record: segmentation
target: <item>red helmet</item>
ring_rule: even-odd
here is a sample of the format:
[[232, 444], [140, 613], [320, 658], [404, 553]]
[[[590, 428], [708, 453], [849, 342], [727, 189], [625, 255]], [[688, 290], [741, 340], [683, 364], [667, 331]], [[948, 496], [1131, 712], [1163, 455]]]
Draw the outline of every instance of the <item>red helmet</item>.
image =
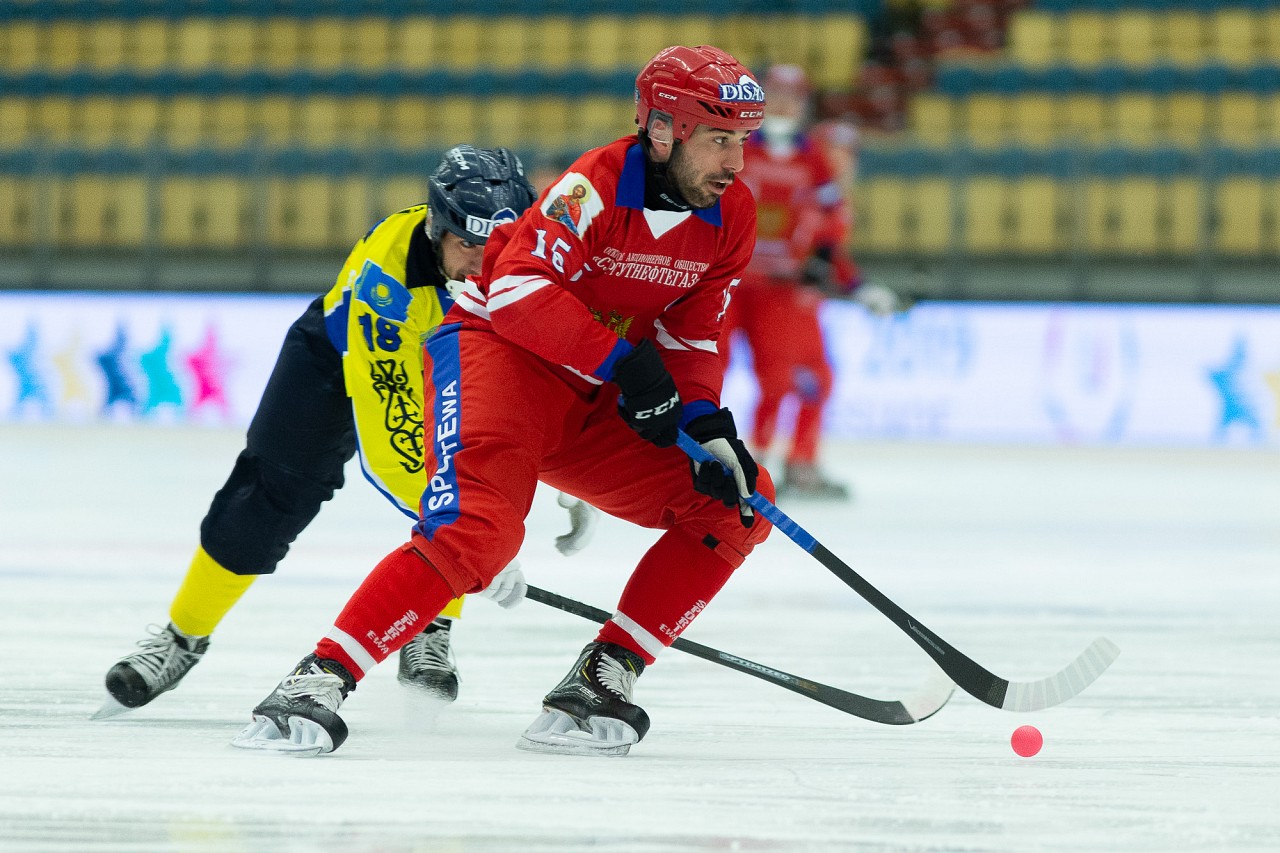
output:
[[800, 100], [808, 99], [810, 92], [810, 85], [806, 74], [800, 66], [792, 64], [774, 64], [768, 69], [765, 76], [765, 83], [769, 91], [776, 95], [785, 94]]
[[744, 65], [719, 48], [704, 45], [695, 47], [675, 46], [664, 49], [648, 62], [638, 75], [636, 84], [637, 124], [647, 131], [651, 113], [671, 115], [675, 140], [687, 140], [698, 124], [731, 130], [754, 130], [760, 127], [764, 116], [765, 100], [764, 90]]

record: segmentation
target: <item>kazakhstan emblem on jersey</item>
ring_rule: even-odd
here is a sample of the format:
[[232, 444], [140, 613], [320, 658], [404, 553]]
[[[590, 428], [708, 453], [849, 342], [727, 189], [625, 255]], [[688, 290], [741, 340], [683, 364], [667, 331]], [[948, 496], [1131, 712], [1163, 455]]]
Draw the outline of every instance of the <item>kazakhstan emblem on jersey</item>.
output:
[[386, 273], [374, 261], [366, 260], [355, 286], [356, 298], [364, 302], [376, 311], [379, 316], [400, 322], [405, 322], [408, 315], [408, 308], [411, 298], [407, 288], [400, 282]]

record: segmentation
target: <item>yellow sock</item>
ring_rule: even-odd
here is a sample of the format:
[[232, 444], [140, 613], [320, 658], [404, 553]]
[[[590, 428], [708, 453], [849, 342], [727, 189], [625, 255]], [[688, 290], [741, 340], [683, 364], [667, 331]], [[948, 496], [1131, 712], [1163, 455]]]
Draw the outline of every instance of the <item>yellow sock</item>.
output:
[[174, 625], [185, 634], [196, 636], [208, 636], [258, 576], [255, 575], [238, 575], [224, 568], [201, 547], [196, 551], [186, 575], [171, 605], [170, 618]]
[[441, 612], [439, 616], [452, 619], [460, 618], [463, 602], [463, 597], [459, 597], [450, 601]]

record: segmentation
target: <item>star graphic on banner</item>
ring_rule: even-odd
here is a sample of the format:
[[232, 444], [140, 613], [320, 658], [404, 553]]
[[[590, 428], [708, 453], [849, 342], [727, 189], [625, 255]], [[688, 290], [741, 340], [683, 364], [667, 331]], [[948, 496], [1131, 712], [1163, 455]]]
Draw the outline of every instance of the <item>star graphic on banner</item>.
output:
[[215, 406], [225, 418], [230, 416], [230, 409], [225, 390], [225, 381], [228, 361], [219, 348], [216, 328], [209, 326], [206, 332], [204, 340], [199, 347], [187, 356], [186, 363], [191, 371], [196, 385], [190, 407], [192, 413], [210, 406]]
[[160, 338], [155, 347], [141, 355], [140, 362], [148, 386], [147, 397], [143, 407], [143, 414], [151, 413], [163, 405], [182, 406], [182, 393], [170, 368], [168, 362], [172, 341], [172, 333], [166, 325], [161, 331]]
[[130, 410], [136, 408], [137, 400], [135, 392], [129, 381], [124, 368], [123, 359], [127, 344], [127, 336], [123, 324], [117, 326], [116, 337], [110, 346], [96, 356], [96, 361], [103, 373], [106, 384], [106, 397], [103, 406], [105, 412], [118, 404]]
[[1280, 370], [1264, 373], [1264, 378], [1269, 388], [1274, 399], [1274, 407], [1275, 416], [1274, 425], [1280, 427]]
[[64, 403], [87, 403], [90, 399], [89, 387], [78, 364], [80, 349], [80, 334], [74, 331], [70, 340], [64, 348], [53, 355], [52, 360], [58, 372], [62, 390], [62, 399]]
[[1237, 337], [1231, 352], [1223, 366], [1207, 370], [1207, 376], [1221, 397], [1221, 415], [1216, 434], [1219, 439], [1224, 438], [1228, 429], [1235, 424], [1247, 427], [1257, 438], [1261, 433], [1261, 426], [1252, 402], [1249, 398], [1242, 384], [1242, 372], [1247, 359], [1247, 346], [1244, 337]]
[[52, 406], [45, 383], [41, 379], [37, 368], [38, 332], [35, 322], [31, 321], [27, 326], [23, 341], [16, 349], [11, 350], [7, 353], [9, 362], [15, 372], [17, 380], [17, 391], [12, 410], [16, 413], [26, 404], [37, 405], [46, 413], [51, 412]]

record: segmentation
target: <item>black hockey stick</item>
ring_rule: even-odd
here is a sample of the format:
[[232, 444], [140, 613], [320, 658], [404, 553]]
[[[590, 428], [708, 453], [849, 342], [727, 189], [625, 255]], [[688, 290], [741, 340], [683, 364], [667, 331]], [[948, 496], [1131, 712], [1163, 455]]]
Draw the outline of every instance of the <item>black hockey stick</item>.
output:
[[[993, 674], [943, 640], [886, 596], [833, 554], [775, 505], [756, 491], [745, 502], [888, 618], [922, 648], [963, 691], [990, 705], [1007, 710], [1021, 712], [1038, 710], [1060, 704], [1075, 696], [1096, 680], [1118, 656], [1119, 648], [1105, 638], [1097, 638], [1070, 664], [1054, 675], [1033, 682], [1011, 682]], [[684, 432], [680, 430], [677, 444], [692, 459], [701, 463], [718, 463], [714, 456]]]
[[[907, 725], [926, 719], [939, 711], [949, 699], [955, 687], [938, 672], [913, 696], [894, 701], [873, 699], [803, 678], [678, 637], [671, 646], [676, 649], [777, 685], [851, 715], [874, 722], [890, 725]], [[593, 606], [529, 585], [526, 598], [603, 625], [611, 615]]]

